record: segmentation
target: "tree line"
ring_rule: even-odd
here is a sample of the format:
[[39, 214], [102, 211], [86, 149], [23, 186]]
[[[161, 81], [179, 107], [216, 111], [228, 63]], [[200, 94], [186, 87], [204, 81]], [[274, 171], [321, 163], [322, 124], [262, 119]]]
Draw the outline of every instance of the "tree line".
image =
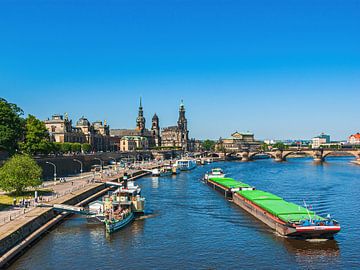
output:
[[91, 144], [69, 143], [58, 143], [50, 141], [50, 136], [44, 123], [31, 114], [24, 118], [24, 111], [15, 104], [7, 102], [4, 98], [0, 98], [0, 150], [8, 152], [11, 157], [4, 163], [0, 169], [0, 187], [3, 191], [10, 192], [14, 192], [17, 196], [29, 187], [38, 187], [41, 183], [42, 169], [31, 156], [37, 155], [46, 155], [52, 153], [87, 152], [91, 151]]
[[6, 151], [11, 155], [17, 152], [30, 155], [46, 155], [52, 153], [86, 152], [91, 151], [91, 145], [86, 143], [85, 144], [75, 143], [62, 143], [52, 142], [48, 131], [43, 121], [39, 120], [34, 115], [29, 115], [23, 119], [24, 111], [15, 104], [7, 102], [4, 98], [0, 98], [0, 150]]

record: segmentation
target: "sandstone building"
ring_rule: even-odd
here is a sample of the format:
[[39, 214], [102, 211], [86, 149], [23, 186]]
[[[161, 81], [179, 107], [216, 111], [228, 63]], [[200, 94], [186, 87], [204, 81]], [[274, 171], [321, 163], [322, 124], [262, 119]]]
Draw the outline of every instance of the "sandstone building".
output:
[[187, 126], [187, 120], [185, 116], [185, 108], [183, 102], [181, 103], [179, 111], [179, 118], [176, 126], [165, 127], [161, 131], [160, 126], [159, 118], [156, 113], [152, 116], [151, 128], [150, 130], [146, 128], [146, 120], [145, 118], [141, 98], [136, 121], [136, 125], [135, 129], [114, 129], [110, 130], [111, 138], [115, 145], [118, 145], [118, 150], [123, 151], [132, 151], [136, 144], [137, 149], [165, 148], [168, 147], [182, 149], [186, 151], [191, 151], [194, 144], [194, 140], [189, 140], [189, 132]]
[[97, 121], [91, 124], [86, 118], [82, 117], [78, 120], [75, 127], [72, 124], [72, 120], [69, 120], [67, 113], [65, 116], [56, 114], [52, 116], [52, 118], [44, 121], [46, 127], [49, 133], [50, 137], [52, 141], [62, 143], [66, 142], [73, 143], [87, 143], [91, 145], [93, 151], [107, 151], [111, 150], [110, 141], [110, 132], [109, 127], [106, 123], [106, 121], [102, 122], [103, 121]]
[[216, 149], [217, 151], [236, 152], [240, 152], [245, 150], [254, 151], [260, 149], [261, 146], [261, 142], [255, 140], [254, 138], [254, 134], [253, 133], [245, 132], [236, 132], [232, 134], [230, 138], [228, 138], [222, 139], [221, 137], [216, 145]]

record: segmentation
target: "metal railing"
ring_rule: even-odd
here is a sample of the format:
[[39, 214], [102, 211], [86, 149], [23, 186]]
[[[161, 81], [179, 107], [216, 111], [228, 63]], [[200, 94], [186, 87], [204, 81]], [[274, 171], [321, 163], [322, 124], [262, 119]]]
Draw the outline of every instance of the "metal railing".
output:
[[41, 197], [41, 201], [40, 198], [37, 203], [35, 201], [35, 199], [31, 199], [28, 207], [21, 207], [18, 209], [16, 209], [11, 212], [7, 215], [0, 217], [0, 226], [4, 225], [13, 220], [35, 209], [38, 202], [39, 203], [48, 203], [56, 199], [66, 195], [70, 194], [87, 186], [94, 183], [94, 181], [89, 181], [80, 185], [73, 186], [71, 189], [63, 191], [64, 192], [56, 192], [49, 196]]

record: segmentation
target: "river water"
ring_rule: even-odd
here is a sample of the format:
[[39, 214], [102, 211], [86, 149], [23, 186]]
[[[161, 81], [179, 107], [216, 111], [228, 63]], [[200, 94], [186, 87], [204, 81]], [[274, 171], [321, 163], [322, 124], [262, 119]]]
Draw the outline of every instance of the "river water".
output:
[[[107, 237], [102, 225], [88, 224], [85, 218], [74, 215], [50, 232], [12, 265], [9, 269], [204, 269], [233, 269], [237, 268], [276, 269], [360, 269], [360, 238], [359, 203], [360, 166], [351, 164], [349, 158], [328, 158], [326, 163], [319, 165], [313, 164], [312, 159], [300, 158], [277, 164], [272, 160], [261, 160], [245, 163], [237, 162], [215, 163], [197, 168], [191, 172], [182, 173], [176, 177], [152, 178], [141, 178], [137, 183], [143, 187], [142, 193], [147, 199], [146, 207], [152, 214]], [[208, 169], [221, 166], [229, 176], [278, 195], [289, 201], [301, 204], [304, 198], [319, 215], [330, 213], [341, 223], [342, 231], [332, 240], [316, 243], [305, 241], [287, 239], [277, 235], [270, 229], [235, 205], [225, 200], [221, 194], [213, 190], [199, 180]]]

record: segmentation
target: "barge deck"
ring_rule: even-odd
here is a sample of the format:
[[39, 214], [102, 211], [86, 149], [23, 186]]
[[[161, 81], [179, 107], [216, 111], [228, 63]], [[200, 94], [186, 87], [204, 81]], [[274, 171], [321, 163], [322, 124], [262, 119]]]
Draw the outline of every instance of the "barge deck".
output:
[[245, 183], [237, 181], [231, 178], [211, 178], [207, 180], [207, 184], [223, 194], [227, 199], [231, 199], [234, 203], [257, 218], [281, 235], [299, 238], [331, 239], [334, 235], [340, 231], [340, 226], [337, 221], [328, 218], [326, 219], [317, 215], [312, 211], [310, 211], [306, 208], [284, 200], [280, 197], [271, 193], [256, 189]]

